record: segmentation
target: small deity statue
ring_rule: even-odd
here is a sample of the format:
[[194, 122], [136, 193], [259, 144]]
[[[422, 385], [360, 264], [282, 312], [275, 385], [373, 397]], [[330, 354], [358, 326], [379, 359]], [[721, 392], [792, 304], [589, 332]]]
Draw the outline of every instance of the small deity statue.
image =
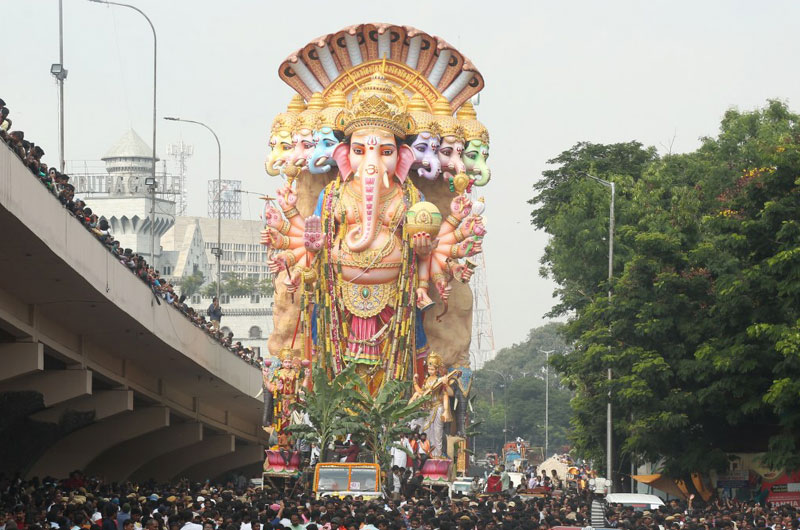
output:
[[[310, 388], [311, 371], [306, 362], [302, 363], [295, 355], [293, 350], [287, 346], [280, 350], [278, 357], [282, 365], [271, 374], [267, 363], [262, 371], [262, 375], [266, 391], [272, 395], [272, 410], [267, 412], [266, 421], [279, 433], [288, 425], [299, 422], [299, 417], [295, 410], [295, 404], [302, 398], [301, 393]], [[305, 372], [301, 380], [301, 367], [306, 367]]]
[[431, 444], [433, 457], [441, 457], [444, 438], [444, 424], [453, 420], [450, 408], [450, 398], [455, 394], [451, 386], [453, 379], [461, 373], [457, 370], [443, 375], [439, 374], [443, 364], [441, 357], [436, 352], [431, 352], [427, 359], [427, 375], [421, 386], [414, 380], [414, 392], [408, 402], [413, 402], [427, 396], [432, 396], [426, 407], [430, 412], [421, 419], [413, 421], [411, 426], [419, 426], [422, 432], [426, 433]]

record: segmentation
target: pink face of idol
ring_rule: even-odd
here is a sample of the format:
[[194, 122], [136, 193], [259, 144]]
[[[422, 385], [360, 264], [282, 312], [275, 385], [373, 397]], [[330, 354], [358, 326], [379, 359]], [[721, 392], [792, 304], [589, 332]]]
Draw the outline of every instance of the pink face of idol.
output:
[[385, 175], [384, 185], [395, 175], [398, 159], [398, 149], [394, 135], [387, 131], [377, 128], [364, 128], [354, 132], [351, 138], [350, 144], [349, 161], [357, 177], [361, 179], [366, 178], [381, 180]]
[[438, 151], [438, 157], [441, 164], [441, 169], [445, 177], [450, 178], [455, 174], [465, 172], [465, 167], [462, 159], [462, 155], [464, 147], [463, 141], [455, 136], [446, 136], [441, 138], [441, 142]]
[[310, 158], [314, 151], [315, 145], [313, 138], [313, 132], [309, 129], [302, 129], [293, 135], [293, 142], [294, 148], [290, 160], [292, 164], [303, 167], [307, 166], [309, 158]]

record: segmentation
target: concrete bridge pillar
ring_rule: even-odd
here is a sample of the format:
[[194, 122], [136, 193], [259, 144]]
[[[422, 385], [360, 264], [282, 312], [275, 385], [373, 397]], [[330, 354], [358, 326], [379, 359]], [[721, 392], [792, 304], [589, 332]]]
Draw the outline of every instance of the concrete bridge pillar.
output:
[[35, 373], [44, 370], [44, 363], [43, 344], [34, 342], [27, 343], [21, 342], [0, 344], [0, 381], [5, 381], [13, 379], [17, 377]]
[[200, 462], [181, 472], [180, 476], [188, 478], [193, 481], [201, 481], [207, 478], [212, 479], [220, 476], [229, 471], [243, 467], [252, 464], [262, 464], [265, 458], [265, 454], [262, 446], [258, 445], [251, 445], [237, 444], [235, 452]]
[[182, 449], [165, 454], [151, 461], [131, 474], [131, 479], [136, 480], [146, 480], [152, 477], [162, 482], [180, 476], [183, 471], [200, 462], [207, 461], [214, 458], [230, 454], [235, 451], [235, 436], [228, 434], [221, 434], [204, 437], [203, 441]]
[[44, 407], [50, 407], [68, 400], [92, 394], [92, 371], [80, 369], [68, 370], [49, 370], [18, 377], [0, 384], [0, 392], [34, 391], [43, 395]]
[[87, 475], [99, 475], [108, 480], [123, 482], [136, 470], [151, 461], [167, 453], [201, 442], [203, 438], [203, 427], [201, 423], [193, 422], [184, 424], [174, 425], [154, 433], [146, 434], [122, 443], [106, 451], [93, 460], [86, 468]]
[[31, 468], [27, 474], [28, 477], [50, 475], [56, 477], [66, 477], [73, 469], [83, 469], [101, 453], [129, 439], [169, 426], [169, 409], [162, 406], [155, 406], [117, 415], [95, 423], [69, 434], [47, 450]]

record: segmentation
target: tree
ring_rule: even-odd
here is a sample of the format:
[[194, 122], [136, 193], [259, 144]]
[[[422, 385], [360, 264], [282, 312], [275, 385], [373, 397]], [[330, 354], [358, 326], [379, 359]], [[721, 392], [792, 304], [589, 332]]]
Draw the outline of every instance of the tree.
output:
[[256, 288], [259, 293], [264, 296], [273, 296], [275, 291], [274, 281], [274, 277], [267, 277], [258, 282]]
[[[552, 234], [541, 270], [558, 282], [560, 301], [553, 312], [574, 311], [564, 332], [575, 348], [552, 360], [576, 395], [573, 401], [573, 440], [582, 455], [603, 460], [605, 431], [605, 403], [611, 391], [617, 471], [626, 470], [631, 459], [663, 462], [664, 471], [675, 476], [727, 467], [727, 452], [765, 452], [765, 461], [778, 468], [796, 469], [800, 444], [800, 414], [796, 413], [800, 387], [800, 360], [797, 347], [800, 276], [797, 221], [800, 207], [797, 176], [800, 172], [800, 118], [778, 101], [752, 112], [727, 111], [716, 138], [705, 138], [697, 152], [658, 158], [651, 149], [634, 148], [653, 155], [629, 156], [625, 165], [609, 153], [619, 152], [619, 145], [588, 149], [582, 143], [553, 161], [562, 165], [546, 173], [534, 200], [533, 223]], [[595, 189], [574, 181], [581, 168], [607, 168], [612, 160], [613, 173], [595, 175], [618, 182], [617, 233], [613, 283], [609, 286], [602, 276], [603, 255], [593, 255], [580, 246], [607, 221], [608, 194], [597, 198]], [[608, 383], [604, 373], [611, 367], [615, 378]], [[592, 220], [595, 198], [599, 201], [597, 217]], [[610, 287], [613, 294], [609, 301], [605, 291]]]
[[[255, 294], [261, 294], [267, 296], [274, 294], [274, 287], [271, 280], [266, 279], [261, 281], [249, 276], [244, 276], [234, 273], [226, 273], [223, 277], [221, 288], [221, 293], [231, 296], [245, 296]], [[216, 296], [216, 282], [211, 282], [202, 289], [203, 296]]]
[[375, 461], [386, 474], [387, 478], [391, 476], [391, 458], [390, 449], [400, 439], [402, 434], [409, 431], [409, 423], [425, 414], [424, 406], [430, 398], [419, 399], [409, 404], [411, 383], [393, 379], [384, 382], [376, 396], [371, 396], [366, 383], [362, 378], [356, 378], [356, 400], [353, 406], [356, 420], [361, 427], [357, 432], [364, 440], [367, 447], [373, 454]]
[[202, 272], [198, 271], [189, 276], [186, 276], [180, 279], [179, 283], [181, 294], [189, 297], [198, 292], [204, 281], [205, 281]]
[[[630, 222], [625, 200], [630, 194], [630, 184], [639, 179], [649, 164], [658, 158], [654, 148], [644, 148], [638, 141], [608, 145], [581, 142], [547, 162], [558, 167], [542, 172], [542, 178], [534, 185], [535, 197], [528, 201], [534, 208], [531, 215], [532, 224], [552, 236], [542, 256], [540, 274], [551, 277], [558, 286], [555, 292], [559, 300], [548, 315], [558, 317], [586, 307], [598, 293], [606, 293], [609, 192], [586, 176], [590, 175], [617, 182], [618, 204], [616, 215], [620, 227]], [[615, 267], [627, 259], [627, 241], [618, 238], [615, 242]]]
[[[201, 294], [206, 297], [215, 297], [217, 294], [217, 282], [215, 281], [210, 282], [201, 289]], [[224, 289], [220, 289], [222, 293], [225, 293]]]
[[[474, 397], [474, 418], [484, 424], [483, 432], [475, 440], [476, 448], [497, 453], [503, 441], [503, 429], [507, 418], [510, 440], [520, 436], [535, 446], [544, 446], [545, 408], [545, 375], [547, 351], [553, 356], [569, 348], [561, 335], [564, 326], [560, 323], [550, 323], [531, 330], [525, 341], [501, 350], [495, 358], [487, 362], [482, 369], [475, 372], [472, 393]], [[554, 449], [568, 445], [570, 391], [560, 382], [557, 371], [551, 368], [549, 374], [550, 393], [549, 410], [549, 447]], [[509, 384], [507, 404], [503, 378], [497, 372], [508, 375]]]
[[327, 371], [317, 361], [312, 370], [313, 391], [305, 394], [305, 398], [297, 403], [298, 410], [308, 415], [310, 424], [297, 424], [286, 427], [288, 431], [318, 445], [320, 449], [320, 461], [327, 461], [327, 452], [329, 444], [338, 436], [361, 431], [362, 425], [350, 411], [359, 398], [354, 389], [354, 379], [358, 379], [352, 364], [330, 380]]

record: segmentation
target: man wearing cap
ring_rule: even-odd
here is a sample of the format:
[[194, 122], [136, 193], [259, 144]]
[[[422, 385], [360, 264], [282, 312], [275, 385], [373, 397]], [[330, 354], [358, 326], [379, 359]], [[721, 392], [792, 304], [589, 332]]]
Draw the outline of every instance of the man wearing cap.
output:
[[123, 530], [123, 526], [125, 521], [129, 520], [131, 517], [130, 513], [131, 509], [130, 504], [126, 503], [122, 505], [122, 508], [116, 518], [117, 522], [117, 526], [119, 530]]

